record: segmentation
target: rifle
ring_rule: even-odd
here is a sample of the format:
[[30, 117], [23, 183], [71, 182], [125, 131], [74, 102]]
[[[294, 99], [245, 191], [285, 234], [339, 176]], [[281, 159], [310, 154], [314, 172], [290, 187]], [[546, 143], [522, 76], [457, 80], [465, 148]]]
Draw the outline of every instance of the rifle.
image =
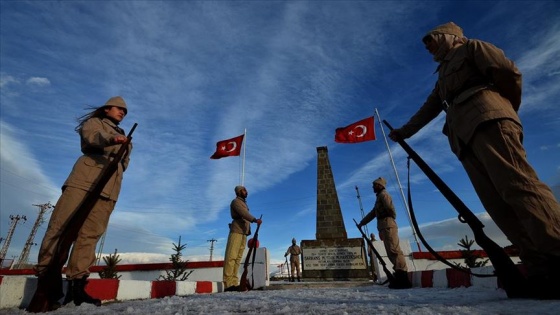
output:
[[292, 281], [291, 280], [290, 269], [290, 265], [289, 267], [287, 256], [285, 258], [287, 271], [288, 273], [288, 282]]
[[[248, 273], [249, 260], [252, 255], [252, 265], [254, 269], [254, 265], [256, 254], [256, 249], [258, 238], [258, 232], [260, 228], [260, 224], [258, 224], [255, 234], [253, 238], [252, 246], [250, 246], [244, 263], [244, 270], [240, 282], [240, 291], [245, 291], [252, 290], [254, 286], [254, 275], [252, 272], [252, 284], [249, 284], [247, 277]], [[259, 219], [262, 219], [262, 214], [261, 216]]]
[[57, 243], [56, 250], [48, 266], [38, 279], [37, 288], [32, 299], [27, 308], [27, 312], [45, 312], [53, 310], [54, 303], [63, 297], [62, 278], [62, 269], [68, 258], [70, 249], [84, 223], [100, 196], [105, 186], [118, 168], [118, 165], [126, 152], [132, 139], [132, 134], [137, 126], [136, 122], [127, 136], [127, 140], [122, 144], [114, 158], [103, 168], [90, 192], [86, 195], [64, 228]]
[[[513, 298], [525, 297], [526, 285], [526, 279], [512, 261], [503, 249], [485, 234], [483, 230], [484, 226], [480, 220], [475, 215], [427, 164], [402, 138], [396, 141], [425, 174], [459, 214], [458, 219], [463, 223], [467, 223], [473, 232], [476, 241], [486, 252], [495, 269], [496, 275], [501, 282], [508, 297]], [[393, 130], [392, 126], [385, 120], [382, 122], [391, 130]]]
[[357, 228], [358, 228], [363, 237], [368, 243], [368, 244], [381, 264], [383, 270], [387, 276], [387, 280], [381, 284], [384, 284], [388, 282], [394, 282], [395, 278], [393, 274], [389, 271], [384, 260], [382, 259], [380, 254], [379, 253], [375, 248], [372, 242], [366, 235], [362, 230], [358, 223], [354, 218], [353, 220]]

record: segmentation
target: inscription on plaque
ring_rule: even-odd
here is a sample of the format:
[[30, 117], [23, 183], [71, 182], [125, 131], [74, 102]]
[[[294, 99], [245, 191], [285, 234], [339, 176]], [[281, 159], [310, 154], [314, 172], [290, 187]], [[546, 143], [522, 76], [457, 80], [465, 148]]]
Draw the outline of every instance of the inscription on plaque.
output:
[[334, 247], [330, 248], [305, 248], [303, 254], [303, 264], [304, 270], [326, 270], [349, 269], [364, 269], [366, 267], [361, 247]]

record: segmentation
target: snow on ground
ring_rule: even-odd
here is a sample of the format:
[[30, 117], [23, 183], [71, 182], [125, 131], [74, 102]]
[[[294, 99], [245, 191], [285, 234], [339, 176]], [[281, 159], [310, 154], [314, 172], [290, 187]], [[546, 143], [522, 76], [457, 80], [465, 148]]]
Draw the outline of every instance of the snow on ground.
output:
[[[100, 307], [84, 304], [78, 307], [70, 304], [50, 313], [54, 315], [77, 314], [91, 315], [100, 314], [163, 314], [167, 315], [200, 314], [316, 314], [324, 315], [329, 314], [462, 314], [474, 315], [503, 314], [560, 314], [560, 300], [551, 301], [508, 299], [502, 290], [474, 288], [416, 288], [405, 290], [392, 290], [383, 286], [373, 285], [368, 286], [337, 288], [297, 288], [278, 290], [257, 290], [243, 293], [231, 292], [208, 294], [198, 294], [181, 297], [176, 296], [159, 299], [106, 303]], [[0, 310], [0, 314], [30, 314], [22, 310], [16, 308]]]

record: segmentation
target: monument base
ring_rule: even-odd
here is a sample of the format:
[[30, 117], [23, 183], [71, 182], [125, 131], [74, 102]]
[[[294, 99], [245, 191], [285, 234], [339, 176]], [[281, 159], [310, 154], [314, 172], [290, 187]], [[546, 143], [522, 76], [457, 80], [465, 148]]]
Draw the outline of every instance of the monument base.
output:
[[364, 280], [369, 280], [370, 276], [368, 271], [364, 241], [362, 238], [356, 238], [346, 239], [334, 238], [336, 239], [304, 240], [301, 241], [302, 255], [302, 276], [305, 280], [316, 281], [325, 281]]

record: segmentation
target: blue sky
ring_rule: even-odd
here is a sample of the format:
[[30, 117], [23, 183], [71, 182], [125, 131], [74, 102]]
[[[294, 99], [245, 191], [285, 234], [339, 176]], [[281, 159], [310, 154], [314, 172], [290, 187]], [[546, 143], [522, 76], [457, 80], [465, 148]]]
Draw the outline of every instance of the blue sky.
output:
[[[39, 211], [35, 204], [56, 203], [62, 185], [79, 153], [79, 137], [74, 131], [77, 117], [85, 113], [85, 107], [102, 105], [110, 96], [121, 95], [126, 99], [130, 112], [121, 125], [126, 131], [137, 122], [130, 166], [125, 175], [121, 197], [112, 216], [104, 244], [105, 254], [117, 249], [126, 262], [166, 261], [179, 237], [188, 244], [184, 254], [188, 260], [209, 260], [211, 239], [215, 238], [213, 260], [222, 259], [227, 239], [230, 201], [234, 198], [233, 187], [240, 183], [241, 159], [235, 156], [211, 161], [216, 142], [242, 134], [247, 128], [244, 182], [249, 192], [248, 203], [252, 214], [264, 217], [259, 237], [262, 245], [270, 249], [271, 263], [281, 263], [293, 236], [299, 241], [315, 239], [317, 147], [327, 146], [349, 238], [360, 236], [351, 219], [361, 217], [355, 186], [359, 187], [364, 210], [369, 212], [375, 199], [370, 182], [380, 176], [385, 177], [396, 204], [401, 237], [416, 247], [380, 128], [376, 123], [377, 140], [359, 144], [335, 144], [334, 130], [374, 114], [374, 108], [394, 126], [401, 126], [417, 109], [434, 86], [436, 64], [420, 42], [423, 35], [435, 26], [452, 20], [464, 28], [466, 37], [490, 41], [504, 50], [523, 72], [524, 88], [520, 116], [524, 124], [526, 151], [539, 176], [560, 195], [560, 90], [560, 3], [552, 1], [385, 1], [2, 1], [0, 37], [1, 107], [1, 237], [6, 237], [12, 215], [27, 215], [28, 221], [17, 226], [6, 259], [19, 256]], [[441, 134], [443, 114], [408, 141], [487, 226], [487, 233], [503, 246], [509, 244], [489, 220], [459, 162], [449, 150], [445, 136]], [[426, 239], [437, 249], [457, 248], [456, 243], [466, 234], [473, 237], [467, 226], [458, 222], [455, 211], [414, 165], [411, 171], [414, 208]], [[391, 149], [402, 184], [406, 188], [406, 154], [391, 141]], [[40, 243], [48, 223], [42, 223], [33, 242]], [[28, 261], [36, 262], [38, 246], [33, 246]], [[376, 233], [375, 223], [367, 227]]]

